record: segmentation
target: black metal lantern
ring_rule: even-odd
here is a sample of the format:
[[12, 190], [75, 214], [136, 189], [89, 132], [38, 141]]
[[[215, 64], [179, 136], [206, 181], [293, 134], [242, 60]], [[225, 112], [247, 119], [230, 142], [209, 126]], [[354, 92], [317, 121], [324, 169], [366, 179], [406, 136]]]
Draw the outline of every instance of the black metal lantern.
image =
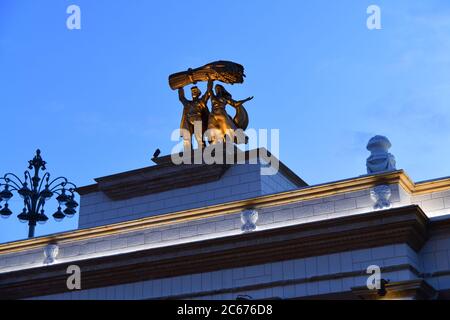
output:
[[[29, 170], [35, 169], [33, 176], [29, 171], [25, 171], [23, 180], [13, 173], [7, 173], [0, 180], [0, 217], [7, 218], [13, 213], [9, 208], [8, 202], [13, 196], [13, 191], [17, 192], [24, 202], [24, 207], [18, 218], [21, 222], [28, 223], [29, 228], [28, 237], [30, 238], [34, 237], [35, 227], [37, 223], [43, 224], [47, 222], [48, 218], [45, 213], [44, 208], [46, 202], [55, 196], [59, 205], [57, 211], [53, 214], [53, 218], [57, 221], [61, 221], [66, 217], [74, 217], [78, 204], [75, 200], [75, 192], [76, 186], [64, 177], [60, 177], [50, 180], [50, 175], [47, 171], [42, 178], [39, 176], [40, 170], [45, 171], [46, 162], [42, 160], [40, 150], [38, 149], [34, 158], [29, 161]], [[64, 205], [64, 210], [61, 209]]]

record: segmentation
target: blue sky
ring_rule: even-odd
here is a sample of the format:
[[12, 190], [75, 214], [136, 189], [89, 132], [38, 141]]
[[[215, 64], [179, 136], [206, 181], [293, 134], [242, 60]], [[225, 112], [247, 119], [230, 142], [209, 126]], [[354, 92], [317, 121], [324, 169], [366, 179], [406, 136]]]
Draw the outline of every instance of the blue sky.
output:
[[[361, 0], [270, 1], [254, 0], [205, 1], [85, 0], [0, 0], [0, 116], [1, 122], [0, 173], [11, 172], [21, 174], [36, 148], [40, 147], [52, 175], [64, 175], [80, 186], [92, 183], [94, 178], [150, 165], [150, 157], [157, 147], [167, 155], [175, 144], [170, 139], [171, 132], [179, 125], [181, 107], [176, 93], [168, 87], [167, 78], [169, 74], [221, 59], [239, 62], [246, 67], [246, 83], [228, 88], [236, 98], [256, 96], [247, 106], [251, 128], [280, 129], [280, 159], [311, 185], [365, 174], [366, 144], [371, 135], [380, 134], [388, 136], [393, 145], [391, 152], [397, 157], [397, 167], [405, 169], [415, 181], [450, 175], [450, 107], [450, 5], [448, 1], [428, 0], [365, 1]], [[26, 227], [14, 217], [0, 221], [0, 243], [26, 237]], [[368, 30], [366, 8], [374, 3], [381, 8], [382, 30]], [[61, 223], [51, 222], [37, 228], [37, 235], [77, 228], [75, 218]], [[81, 7], [81, 30], [68, 30], [66, 9], [71, 3]], [[18, 214], [20, 202], [17, 196], [10, 202]], [[46, 207], [49, 215], [57, 208], [51, 201]]]

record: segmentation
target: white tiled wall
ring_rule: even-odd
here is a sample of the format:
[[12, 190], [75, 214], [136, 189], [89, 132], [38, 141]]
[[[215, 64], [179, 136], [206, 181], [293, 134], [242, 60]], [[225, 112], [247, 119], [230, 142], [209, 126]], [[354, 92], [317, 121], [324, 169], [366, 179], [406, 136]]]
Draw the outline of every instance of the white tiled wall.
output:
[[[141, 299], [184, 295], [191, 292], [198, 298], [218, 298], [233, 299], [239, 294], [248, 294], [256, 298], [273, 297], [278, 296], [284, 298], [307, 295], [328, 293], [347, 290], [351, 287], [364, 284], [368, 276], [346, 277], [323, 281], [310, 281], [310, 277], [363, 270], [370, 264], [376, 264], [382, 267], [409, 264], [421, 273], [423, 278], [438, 290], [450, 289], [450, 239], [441, 236], [429, 239], [419, 255], [405, 245], [398, 245], [281, 262], [263, 265], [225, 270], [179, 277], [69, 293], [48, 297], [70, 299], [101, 299], [120, 298]], [[145, 230], [61, 245], [58, 262], [64, 262], [170, 245], [232, 235], [241, 233], [240, 212], [207, 219]], [[373, 202], [370, 198], [370, 189], [260, 209], [258, 225], [259, 230], [369, 212], [373, 212]], [[449, 213], [447, 208], [450, 203], [450, 192], [442, 192], [422, 196], [412, 197], [397, 185], [391, 185], [392, 195], [391, 199], [393, 208], [415, 203], [420, 205], [428, 216], [444, 215]], [[24, 252], [0, 255], [0, 273], [14, 270], [41, 266], [44, 259], [42, 247]], [[417, 276], [409, 271], [399, 271], [385, 275], [393, 281], [413, 279]], [[283, 177], [274, 176], [273, 179], [262, 179], [262, 188], [269, 192], [268, 182], [283, 188]], [[88, 200], [89, 196], [82, 206], [102, 207], [105, 203]], [[263, 283], [265, 288], [250, 292], [246, 286]], [[124, 201], [129, 207], [134, 205], [139, 208], [140, 203], [135, 199]], [[280, 284], [279, 280], [299, 280], [293, 284]], [[217, 289], [228, 289], [231, 291], [218, 294], [213, 292]], [[251, 179], [250, 171], [243, 175]]]
[[426, 212], [428, 217], [433, 217], [450, 214], [450, 191], [440, 192], [432, 193], [416, 196], [411, 197], [411, 202], [418, 205]]
[[419, 256], [420, 266], [426, 280], [437, 290], [450, 289], [450, 237], [446, 236], [436, 236], [431, 238], [430, 238], [422, 249]]
[[[374, 203], [370, 196], [370, 189], [352, 192], [310, 200], [301, 201], [285, 205], [261, 209], [259, 214], [260, 218], [258, 224], [260, 229], [273, 228], [288, 225], [304, 223], [353, 215], [365, 213], [373, 211]], [[398, 185], [390, 185], [392, 194], [391, 199], [392, 207], [399, 207], [410, 204], [409, 199], [403, 196], [404, 190]]]
[[[70, 261], [115, 254], [184, 243], [239, 234], [242, 232], [240, 228], [242, 224], [239, 213], [233, 213], [217, 217], [153, 228], [145, 230], [66, 244], [61, 244], [58, 259], [61, 263]], [[370, 198], [370, 190], [363, 190], [317, 199], [297, 202], [285, 205], [265, 208], [259, 210], [258, 230], [269, 229], [356, 214], [360, 214], [373, 211], [373, 202]], [[23, 253], [16, 253], [0, 255], [0, 273], [22, 268], [41, 266], [44, 259], [43, 248]], [[403, 205], [399, 195], [398, 185], [391, 185], [392, 193], [392, 203], [394, 207]]]
[[293, 189], [297, 187], [279, 172], [272, 176], [260, 176], [261, 165], [257, 164], [244, 164], [242, 165], [235, 165], [228, 169], [220, 180], [204, 184], [162, 192], [120, 201], [113, 201], [101, 192], [97, 192], [81, 196], [79, 219], [79, 228], [86, 228], [129, 220], [166, 213], [207, 206], [255, 197], [270, 193], [275, 193]]
[[[153, 280], [109, 287], [71, 292], [43, 297], [45, 299], [148, 299], [178, 297], [187, 298], [191, 295], [198, 299], [235, 299], [238, 294], [246, 294], [256, 299], [273, 297], [290, 298], [311, 295], [325, 294], [335, 292], [349, 291], [352, 287], [365, 285], [368, 277], [366, 271], [368, 266], [376, 264], [381, 267], [387, 267], [406, 264], [415, 264], [417, 260], [417, 254], [406, 245], [392, 245], [372, 249], [358, 250], [308, 258], [291, 260], [252, 266], [222, 270], [163, 279]], [[417, 278], [412, 272], [404, 270], [382, 274], [383, 278], [393, 281], [409, 280]], [[254, 290], [245, 288], [254, 285], [264, 285], [262, 289]], [[214, 293], [215, 290], [226, 290], [221, 294]], [[314, 280], [319, 276], [327, 278], [323, 280]]]
[[290, 190], [295, 189], [295, 187], [290, 180], [285, 177], [284, 175], [279, 172], [275, 175], [265, 175], [261, 176], [261, 180], [262, 194], [269, 194], [278, 193], [282, 191], [286, 191]]

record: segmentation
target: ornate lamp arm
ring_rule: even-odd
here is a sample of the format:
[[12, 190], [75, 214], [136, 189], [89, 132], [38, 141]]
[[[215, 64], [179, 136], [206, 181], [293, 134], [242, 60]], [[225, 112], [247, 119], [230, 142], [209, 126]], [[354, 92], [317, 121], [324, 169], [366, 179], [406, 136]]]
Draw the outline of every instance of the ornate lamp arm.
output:
[[58, 177], [54, 179], [50, 182], [48, 184], [49, 188], [52, 188], [52, 186], [55, 182], [59, 180], [64, 180], [55, 186], [64, 185], [68, 183], [68, 182], [67, 178], [61, 176], [59, 177]]
[[[2, 185], [8, 185], [12, 184], [16, 189], [13, 190], [17, 190], [21, 188], [21, 186], [20, 185], [23, 185], [23, 183], [21, 179], [16, 175], [12, 173], [6, 173], [3, 178], [0, 178], [0, 179], [5, 181], [5, 184]], [[9, 178], [9, 176], [11, 176], [13, 177], [21, 184], [19, 185], [17, 183], [17, 182], [12, 179]]]
[[45, 180], [46, 184], [47, 185], [48, 185], [49, 177], [50, 179], [50, 175], [47, 171], [42, 178], [40, 182], [39, 186], [37, 190], [41, 190], [42, 186]]

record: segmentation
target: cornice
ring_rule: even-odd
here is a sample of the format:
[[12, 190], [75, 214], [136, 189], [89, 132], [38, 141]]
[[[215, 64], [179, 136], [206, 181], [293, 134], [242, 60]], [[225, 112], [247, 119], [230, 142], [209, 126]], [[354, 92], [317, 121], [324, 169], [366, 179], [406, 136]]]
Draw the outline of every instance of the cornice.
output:
[[38, 248], [54, 242], [65, 243], [90, 239], [137, 231], [151, 228], [187, 222], [230, 214], [237, 213], [248, 208], [265, 208], [284, 205], [292, 203], [368, 189], [380, 184], [400, 184], [404, 186], [408, 192], [412, 192], [413, 185], [411, 181], [402, 170], [382, 174], [366, 176], [303, 188], [290, 191], [231, 202], [205, 207], [186, 210], [128, 221], [102, 226], [65, 232], [57, 234], [0, 244], [0, 254], [4, 254]]
[[[183, 275], [281, 261], [289, 259], [296, 259], [395, 244], [407, 244], [416, 251], [420, 250], [427, 238], [429, 220], [418, 206], [410, 206], [344, 217], [273, 229], [190, 243], [186, 243], [163, 248], [151, 248], [140, 251], [77, 261], [77, 265], [83, 270], [83, 289], [94, 288]], [[0, 298], [13, 299], [64, 292], [68, 289], [65, 287], [66, 269], [73, 261], [49, 266], [11, 272], [0, 275]]]
[[290, 191], [231, 202], [205, 207], [186, 210], [107, 225], [92, 228], [75, 230], [41, 237], [0, 244], [0, 254], [4, 254], [40, 248], [52, 242], [64, 243], [73, 242], [131, 232], [157, 227], [181, 223], [236, 213], [249, 208], [265, 208], [284, 205], [292, 203], [336, 195], [368, 189], [380, 184], [400, 184], [405, 191], [412, 195], [439, 191], [450, 190], [450, 178], [424, 182], [414, 184], [403, 170], [399, 170], [375, 175], [369, 175], [313, 186], [306, 187]]
[[445, 177], [447, 178], [443, 178], [429, 181], [419, 182], [414, 185], [413, 192], [414, 195], [419, 195], [428, 193], [432, 193], [445, 191], [450, 190], [450, 177]]

